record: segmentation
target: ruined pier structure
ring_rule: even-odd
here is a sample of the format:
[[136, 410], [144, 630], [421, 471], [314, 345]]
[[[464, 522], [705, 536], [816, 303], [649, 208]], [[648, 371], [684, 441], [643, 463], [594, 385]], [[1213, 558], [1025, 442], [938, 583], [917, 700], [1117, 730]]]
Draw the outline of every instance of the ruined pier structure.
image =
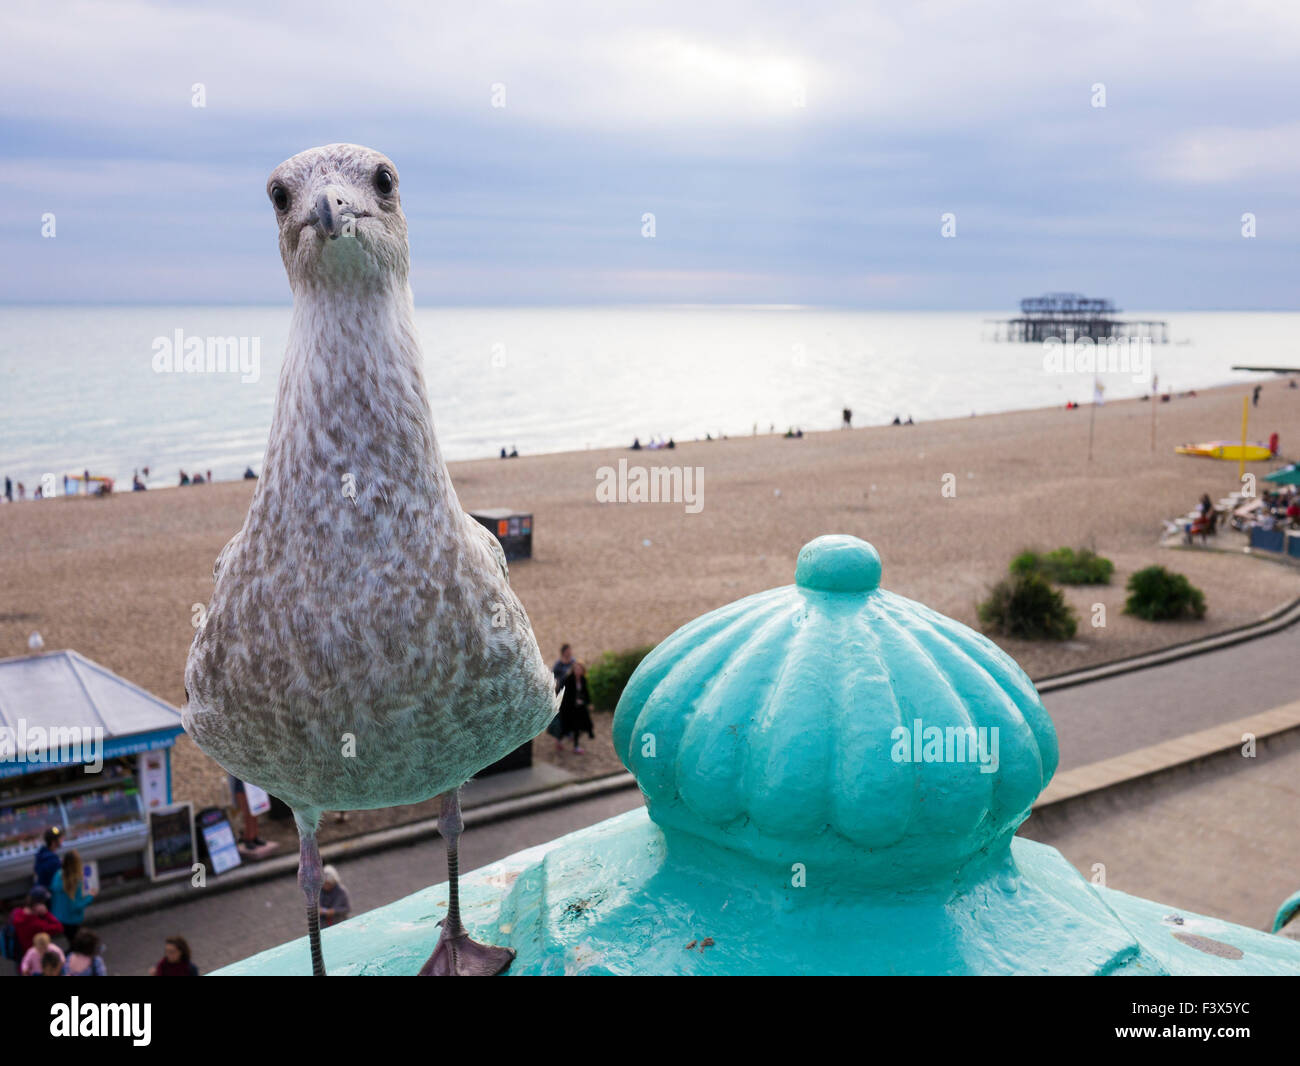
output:
[[1155, 320], [1121, 320], [1115, 317], [1120, 312], [1110, 300], [1089, 298], [1076, 293], [1050, 293], [1043, 296], [1020, 301], [1021, 317], [1004, 320], [989, 320], [995, 326], [993, 339], [998, 341], [1039, 342], [1052, 338], [1068, 341], [1087, 337], [1094, 341], [1126, 339], [1147, 339], [1155, 343], [1168, 343], [1168, 322]]

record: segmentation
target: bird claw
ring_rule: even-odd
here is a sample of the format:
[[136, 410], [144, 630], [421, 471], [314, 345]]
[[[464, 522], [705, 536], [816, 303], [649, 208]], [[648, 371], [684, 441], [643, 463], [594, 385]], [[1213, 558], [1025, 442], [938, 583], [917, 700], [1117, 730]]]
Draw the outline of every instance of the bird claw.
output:
[[432, 954], [419, 971], [419, 976], [493, 976], [504, 972], [514, 960], [516, 953], [512, 948], [481, 944], [471, 939], [463, 929], [456, 935], [448, 934], [445, 923], [439, 923], [442, 927], [440, 938]]

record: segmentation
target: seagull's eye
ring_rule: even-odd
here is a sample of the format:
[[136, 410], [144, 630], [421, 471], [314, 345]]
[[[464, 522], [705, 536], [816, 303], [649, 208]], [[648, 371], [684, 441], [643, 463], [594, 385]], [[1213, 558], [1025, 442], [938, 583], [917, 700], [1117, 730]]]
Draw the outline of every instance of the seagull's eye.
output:
[[394, 178], [390, 170], [385, 167], [381, 167], [375, 172], [374, 182], [375, 186], [379, 193], [385, 196], [391, 194], [395, 186]]
[[283, 212], [288, 209], [290, 199], [288, 191], [283, 185], [276, 183], [270, 188], [270, 197], [277, 211]]

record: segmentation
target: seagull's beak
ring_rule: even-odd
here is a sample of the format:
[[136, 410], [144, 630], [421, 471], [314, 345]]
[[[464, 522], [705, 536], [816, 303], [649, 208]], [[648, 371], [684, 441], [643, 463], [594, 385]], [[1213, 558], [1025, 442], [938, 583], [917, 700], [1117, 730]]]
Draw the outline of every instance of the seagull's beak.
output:
[[322, 238], [337, 239], [360, 213], [353, 209], [346, 191], [343, 187], [336, 185], [327, 185], [317, 194], [311, 219]]

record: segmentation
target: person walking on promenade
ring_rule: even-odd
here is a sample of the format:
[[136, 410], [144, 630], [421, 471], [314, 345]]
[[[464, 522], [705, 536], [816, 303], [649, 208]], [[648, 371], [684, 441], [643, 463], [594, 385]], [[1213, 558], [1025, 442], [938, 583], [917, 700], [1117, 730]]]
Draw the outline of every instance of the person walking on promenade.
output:
[[55, 874], [51, 887], [51, 911], [63, 925], [65, 934], [71, 944], [84, 920], [85, 910], [95, 896], [84, 888], [84, 867], [81, 858], [76, 850], [70, 850], [64, 855], [60, 871]]
[[15, 961], [20, 962], [32, 946], [36, 934], [43, 932], [52, 937], [63, 932], [62, 924], [49, 911], [50, 892], [45, 888], [37, 884], [30, 891], [25, 904], [14, 909], [9, 919], [14, 931]]
[[63, 969], [63, 976], [107, 976], [107, 968], [100, 954], [101, 946], [98, 935], [82, 927], [73, 941]]
[[48, 932], [37, 932], [32, 939], [32, 945], [22, 957], [20, 972], [21, 976], [33, 976], [42, 975], [44, 960], [47, 955], [54, 955], [58, 962], [57, 970], [61, 972], [65, 957], [61, 949], [54, 945]]
[[50, 889], [54, 877], [61, 867], [61, 860], [57, 853], [62, 841], [62, 829], [57, 826], [52, 826], [44, 832], [44, 843], [35, 856], [34, 865], [34, 875], [35, 883], [46, 889]]
[[556, 679], [556, 691], [562, 694], [560, 710], [547, 731], [556, 738], [557, 751], [561, 749], [566, 738], [572, 735], [575, 754], [583, 754], [580, 738], [582, 732], [595, 736], [590, 715], [590, 699], [587, 686], [585, 666], [574, 659], [570, 645], [566, 644], [561, 647], [561, 657], [552, 669]]
[[332, 926], [347, 919], [351, 913], [350, 901], [347, 891], [340, 881], [337, 869], [332, 864], [323, 867], [323, 879], [319, 902], [321, 925], [325, 927]]
[[165, 938], [164, 955], [149, 971], [149, 976], [199, 976], [198, 967], [191, 961], [191, 950], [186, 940], [178, 934]]

